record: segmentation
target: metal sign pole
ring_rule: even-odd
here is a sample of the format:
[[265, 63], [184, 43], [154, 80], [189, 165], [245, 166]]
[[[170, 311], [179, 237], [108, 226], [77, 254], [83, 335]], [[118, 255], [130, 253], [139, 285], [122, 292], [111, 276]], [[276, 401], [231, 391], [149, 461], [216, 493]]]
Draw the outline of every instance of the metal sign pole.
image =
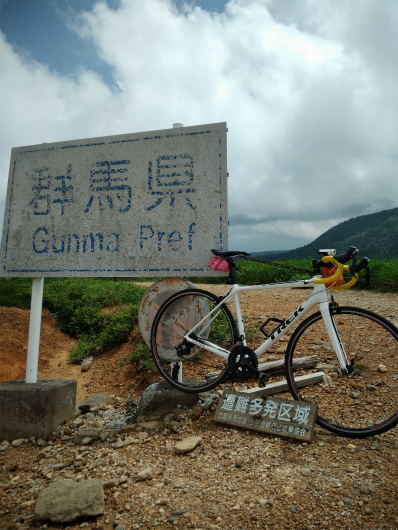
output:
[[26, 369], [26, 376], [25, 383], [37, 383], [38, 362], [41, 325], [42, 305], [43, 293], [44, 277], [39, 278], [33, 278], [31, 299], [30, 318], [28, 342], [27, 360]]

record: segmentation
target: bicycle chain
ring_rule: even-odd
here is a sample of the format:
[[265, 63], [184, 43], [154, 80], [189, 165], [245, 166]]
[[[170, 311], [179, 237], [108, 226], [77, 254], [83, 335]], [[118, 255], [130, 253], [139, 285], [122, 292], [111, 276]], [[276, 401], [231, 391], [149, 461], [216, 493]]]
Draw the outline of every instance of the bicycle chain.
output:
[[293, 270], [295, 270], [308, 273], [313, 273], [313, 269], [305, 269], [292, 266], [288, 265], [284, 265], [279, 263], [262, 260], [260, 259], [247, 256], [243, 256], [243, 259], [250, 261], [252, 261], [270, 265], [274, 266], [288, 269]]
[[[298, 271], [313, 274], [313, 269], [308, 269], [300, 268], [289, 265], [285, 265], [278, 263], [247, 256], [241, 256], [244, 260], [257, 262], [269, 265]], [[397, 284], [393, 283], [380, 282], [376, 281], [371, 281], [371, 285], [389, 286], [397, 288]], [[368, 286], [370, 286], [370, 283], [365, 279], [358, 279], [357, 283], [367, 283]]]

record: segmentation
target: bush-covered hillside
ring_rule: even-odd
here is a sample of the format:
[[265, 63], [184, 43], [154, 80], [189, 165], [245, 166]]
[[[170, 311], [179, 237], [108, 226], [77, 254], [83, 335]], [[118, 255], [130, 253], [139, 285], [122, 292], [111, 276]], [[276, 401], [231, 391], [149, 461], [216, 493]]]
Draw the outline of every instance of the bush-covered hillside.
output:
[[[312, 257], [316, 257], [317, 253], [320, 248], [335, 248], [340, 253], [345, 252], [349, 246], [353, 245], [360, 249], [359, 255], [371, 258], [388, 259], [398, 259], [398, 207], [390, 210], [386, 210], [376, 213], [352, 218], [337, 225], [328, 230], [312, 242], [296, 249], [281, 253], [264, 253], [264, 259], [271, 260], [279, 260], [302, 259]], [[263, 253], [253, 253], [257, 258]]]

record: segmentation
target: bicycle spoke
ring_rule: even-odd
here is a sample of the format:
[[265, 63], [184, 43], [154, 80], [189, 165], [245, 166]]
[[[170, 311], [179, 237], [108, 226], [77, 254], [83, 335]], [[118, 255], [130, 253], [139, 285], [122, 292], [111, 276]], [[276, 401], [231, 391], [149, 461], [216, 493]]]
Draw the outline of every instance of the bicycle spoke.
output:
[[[205, 291], [197, 290], [188, 290], [177, 294], [167, 301], [158, 312], [153, 325], [151, 338], [153, 355], [156, 365], [164, 377], [172, 384], [178, 388], [189, 392], [197, 392], [212, 388], [221, 382], [228, 374], [228, 367], [225, 359], [207, 350], [204, 345], [194, 344], [184, 338], [190, 330], [195, 329], [193, 335], [225, 349], [230, 349], [234, 344], [236, 333], [235, 322], [227, 307], [220, 307], [215, 313], [210, 313], [219, 303], [218, 297]], [[179, 370], [172, 371], [172, 363], [179, 363]]]

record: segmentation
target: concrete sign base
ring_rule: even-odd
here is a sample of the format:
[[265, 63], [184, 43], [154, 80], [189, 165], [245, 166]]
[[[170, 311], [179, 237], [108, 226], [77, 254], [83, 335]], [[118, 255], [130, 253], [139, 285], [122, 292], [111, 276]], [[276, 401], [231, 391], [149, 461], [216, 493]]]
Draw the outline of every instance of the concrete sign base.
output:
[[27, 383], [23, 380], [13, 380], [0, 383], [0, 440], [10, 440], [33, 437], [44, 439], [67, 419], [73, 420], [75, 416], [77, 382], [73, 380], [57, 379], [53, 380], [40, 380], [35, 383]]

